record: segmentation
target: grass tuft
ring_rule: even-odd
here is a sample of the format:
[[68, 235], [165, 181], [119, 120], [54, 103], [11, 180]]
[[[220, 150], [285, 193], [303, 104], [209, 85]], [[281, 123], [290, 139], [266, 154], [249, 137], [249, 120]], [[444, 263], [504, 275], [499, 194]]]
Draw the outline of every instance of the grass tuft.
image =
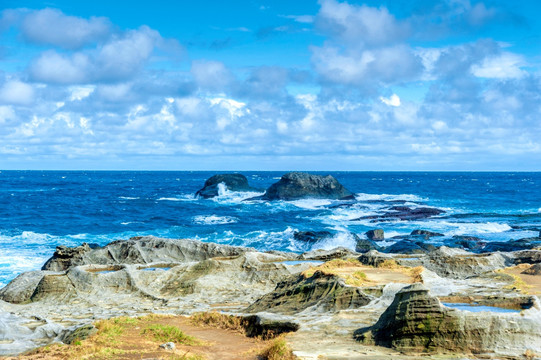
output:
[[261, 360], [293, 360], [297, 359], [283, 337], [279, 337], [274, 340], [258, 355]]
[[148, 326], [142, 330], [142, 334], [145, 335], [150, 334], [156, 341], [165, 343], [168, 342], [172, 342], [176, 344], [191, 345], [195, 345], [199, 343], [194, 337], [187, 335], [178, 328], [171, 325], [153, 324]]
[[244, 320], [240, 317], [232, 315], [225, 314], [213, 311], [214, 312], [207, 312], [197, 313], [191, 316], [191, 321], [193, 325], [200, 326], [204, 326], [235, 331], [242, 334], [245, 334], [245, 327]]

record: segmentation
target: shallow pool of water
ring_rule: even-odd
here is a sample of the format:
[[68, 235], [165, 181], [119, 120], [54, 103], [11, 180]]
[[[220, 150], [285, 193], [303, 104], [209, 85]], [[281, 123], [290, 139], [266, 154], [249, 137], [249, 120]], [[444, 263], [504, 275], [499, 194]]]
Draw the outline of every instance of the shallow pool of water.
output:
[[521, 310], [510, 309], [498, 307], [490, 306], [486, 306], [473, 304], [463, 303], [443, 303], [444, 306], [460, 310], [474, 312], [486, 312], [509, 313], [519, 313]]

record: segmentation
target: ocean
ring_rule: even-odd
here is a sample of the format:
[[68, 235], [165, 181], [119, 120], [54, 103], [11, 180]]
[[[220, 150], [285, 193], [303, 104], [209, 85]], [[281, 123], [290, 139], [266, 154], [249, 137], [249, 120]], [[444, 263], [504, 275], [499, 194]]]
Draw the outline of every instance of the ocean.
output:
[[[217, 198], [204, 200], [193, 197], [195, 192], [202, 187], [206, 179], [218, 172], [160, 171], [0, 171], [0, 288], [22, 272], [39, 269], [59, 245], [75, 246], [85, 242], [104, 245], [114, 240], [143, 235], [151, 235], [168, 238], [189, 238], [209, 242], [253, 247], [259, 250], [284, 250], [301, 252], [316, 248], [329, 249], [338, 246], [355, 248], [354, 232], [362, 237], [367, 230], [383, 227], [386, 238], [407, 234], [416, 229], [432, 230], [446, 235], [428, 240], [438, 245], [455, 235], [477, 236], [486, 241], [506, 241], [538, 235], [541, 224], [541, 173], [443, 172], [334, 172], [314, 173], [334, 175], [346, 188], [356, 193], [357, 201], [353, 206], [336, 207], [344, 202], [325, 200], [303, 200], [287, 202], [242, 201], [260, 194], [285, 172], [242, 172], [253, 187], [261, 188], [261, 193], [239, 193], [223, 189]], [[369, 220], [351, 221], [359, 217], [377, 214], [393, 203], [409, 206], [430, 206], [445, 210], [446, 214], [423, 220], [374, 223]], [[294, 232], [328, 230], [333, 236], [313, 244], [294, 240]], [[382, 243], [389, 246], [394, 241], [390, 239]]]

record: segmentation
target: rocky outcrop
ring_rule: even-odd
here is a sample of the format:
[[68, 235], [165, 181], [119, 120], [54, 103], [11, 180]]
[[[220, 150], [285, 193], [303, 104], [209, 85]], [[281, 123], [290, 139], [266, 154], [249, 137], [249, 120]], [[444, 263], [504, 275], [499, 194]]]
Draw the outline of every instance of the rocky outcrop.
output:
[[275, 290], [259, 299], [245, 310], [249, 312], [257, 312], [262, 311], [277, 312], [287, 314], [292, 314], [312, 307], [324, 311], [335, 311], [360, 307], [365, 305], [375, 298], [366, 294], [359, 288], [352, 286], [346, 285], [343, 279], [335, 275], [329, 275], [317, 270], [312, 276], [307, 278], [303, 274], [283, 281], [276, 286]]
[[486, 245], [485, 241], [478, 237], [472, 236], [456, 235], [451, 238], [445, 241], [445, 245], [449, 247], [461, 248], [473, 251], [478, 251], [482, 249]]
[[251, 315], [243, 317], [243, 326], [246, 332], [246, 335], [250, 337], [258, 337], [264, 339], [274, 338], [282, 334], [296, 331], [300, 329], [300, 324], [288, 317], [282, 316], [277, 314], [261, 312], [255, 315]]
[[365, 344], [374, 344], [393, 348], [407, 353], [436, 352], [475, 353], [473, 354], [494, 353], [509, 356], [522, 356], [527, 348], [536, 353], [541, 351], [541, 311], [538, 299], [536, 305], [520, 314], [479, 313], [462, 311], [444, 307], [437, 298], [430, 295], [428, 290], [424, 285], [417, 283], [403, 289], [397, 293], [392, 303], [373, 326], [357, 330], [354, 335], [356, 339]]
[[219, 185], [223, 184], [231, 191], [254, 192], [259, 190], [252, 187], [248, 184], [248, 180], [244, 175], [240, 174], [217, 174], [206, 180], [206, 181], [202, 189], [201, 189], [196, 192], [196, 196], [200, 196], [203, 198], [210, 198], [215, 197], [219, 195]]
[[298, 232], [294, 232], [294, 240], [310, 243], [315, 243], [326, 238], [329, 238], [333, 236], [332, 232], [326, 231], [302, 231]]
[[425, 241], [415, 240], [401, 240], [383, 250], [388, 253], [414, 254], [423, 254], [427, 253], [436, 249], [434, 245], [423, 242]]
[[311, 198], [322, 199], [354, 199], [354, 194], [343, 186], [331, 175], [324, 176], [298, 172], [292, 172], [282, 176], [280, 180], [269, 187], [261, 198], [264, 200], [294, 200]]
[[415, 236], [419, 236], [425, 238], [423, 239], [428, 239], [432, 237], [439, 237], [444, 236], [444, 234], [433, 232], [427, 230], [423, 230], [419, 229], [417, 230], [413, 230], [410, 235]]
[[256, 251], [252, 249], [183, 239], [178, 240], [149, 237], [135, 237], [128, 240], [115, 241], [102, 248], [90, 249], [83, 245], [75, 248], [58, 247], [53, 257], [46, 262], [41, 270], [63, 271], [75, 266], [91, 264], [100, 265], [133, 264], [141, 264], [161, 262], [177, 262], [200, 261], [215, 257], [225, 257], [238, 256], [248, 251]]
[[421, 207], [413, 209], [400, 207], [401, 210], [395, 211], [389, 211], [383, 214], [378, 215], [374, 215], [364, 216], [359, 218], [353, 219], [350, 221], [368, 220], [372, 220], [372, 222], [393, 221], [400, 220], [404, 221], [419, 220], [424, 219], [443, 214], [445, 211], [435, 208]]
[[527, 238], [515, 240], [504, 242], [491, 242], [487, 243], [485, 247], [482, 248], [482, 252], [494, 252], [498, 251], [505, 252], [509, 252], [523, 250], [533, 249], [541, 246], [541, 238], [535, 237], [533, 238]]
[[95, 335], [98, 331], [96, 327], [92, 324], [85, 324], [80, 326], [76, 326], [70, 329], [66, 329], [60, 336], [60, 341], [66, 344], [72, 344], [77, 341], [86, 339], [91, 336]]
[[541, 263], [537, 263], [539, 264], [532, 265], [530, 268], [523, 271], [522, 274], [533, 275], [541, 275]]
[[369, 240], [376, 241], [382, 241], [385, 239], [384, 234], [384, 230], [382, 229], [374, 229], [366, 232], [365, 234]]
[[381, 250], [381, 247], [378, 245], [373, 241], [366, 239], [362, 239], [357, 237], [355, 251], [359, 253], [365, 253], [372, 250]]
[[334, 259], [341, 259], [354, 257], [358, 254], [345, 247], [338, 247], [330, 250], [318, 249], [312, 250], [299, 255], [298, 260], [317, 260], [326, 261]]

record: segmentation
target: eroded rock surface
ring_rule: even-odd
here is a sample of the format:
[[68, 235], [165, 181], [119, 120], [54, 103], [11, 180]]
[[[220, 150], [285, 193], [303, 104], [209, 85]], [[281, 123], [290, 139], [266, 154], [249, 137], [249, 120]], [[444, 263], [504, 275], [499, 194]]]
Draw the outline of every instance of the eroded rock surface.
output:
[[202, 189], [198, 190], [195, 195], [204, 198], [212, 198], [218, 196], [220, 193], [220, 184], [224, 184], [227, 189], [231, 191], [246, 192], [255, 192], [259, 191], [259, 190], [250, 186], [247, 179], [244, 175], [240, 174], [217, 174], [206, 180], [206, 181]]
[[298, 172], [292, 172], [282, 176], [280, 180], [269, 187], [261, 198], [264, 200], [294, 200], [310, 198], [323, 199], [354, 199], [354, 194], [343, 186], [331, 175], [324, 176]]

